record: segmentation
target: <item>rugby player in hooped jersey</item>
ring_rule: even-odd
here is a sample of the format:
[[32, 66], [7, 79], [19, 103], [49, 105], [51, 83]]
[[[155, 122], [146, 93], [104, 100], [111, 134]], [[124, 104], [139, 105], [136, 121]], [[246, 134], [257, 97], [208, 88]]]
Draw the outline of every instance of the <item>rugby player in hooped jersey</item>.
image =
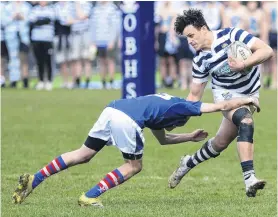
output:
[[[89, 132], [88, 136], [82, 147], [74, 151], [65, 153], [51, 161], [51, 162], [33, 175], [29, 174], [20, 175], [19, 184], [13, 195], [13, 202], [17, 204], [22, 203], [29, 194], [41, 183], [48, 177], [69, 167], [88, 162], [106, 145], [115, 145], [122, 153], [125, 163], [116, 169], [110, 172], [97, 184], [79, 198], [78, 203], [81, 206], [103, 206], [98, 197], [108, 190], [126, 181], [133, 176], [141, 171], [142, 167], [142, 159], [144, 144], [143, 128], [150, 128], [161, 145], [176, 144], [190, 141], [197, 142], [205, 139], [208, 134], [203, 130], [197, 130], [191, 133], [175, 134], [165, 133], [165, 129], [170, 131], [176, 127], [184, 126], [190, 116], [199, 116], [203, 113], [231, 110], [244, 105], [252, 104], [259, 109], [258, 99], [251, 97], [247, 97], [234, 99], [213, 104], [211, 103], [193, 102], [166, 94], [155, 94], [136, 98], [116, 100], [111, 102], [103, 111], [97, 121]], [[207, 153], [213, 157], [215, 153], [212, 149], [209, 145]]]
[[[175, 30], [177, 34], [186, 36], [189, 44], [196, 50], [196, 54], [193, 60], [193, 67], [192, 72], [193, 78], [191, 88], [187, 100], [192, 101], [200, 101], [209, 78], [211, 74], [211, 85], [215, 103], [239, 97], [250, 96], [259, 98], [260, 78], [260, 74], [258, 65], [272, 57], [273, 51], [266, 43], [247, 32], [238, 28], [227, 28], [214, 31], [210, 30], [205, 20], [201, 11], [196, 9], [190, 9], [184, 11], [182, 15], [177, 16], [175, 24]], [[255, 197], [258, 189], [263, 189], [266, 183], [264, 180], [260, 180], [256, 178], [253, 164], [253, 152], [254, 148], [253, 139], [254, 129], [253, 110], [247, 106], [242, 107], [222, 112], [223, 119], [216, 136], [210, 139], [195, 153], [192, 156], [186, 155], [181, 158], [180, 165], [169, 178], [169, 188], [175, 188], [186, 174], [197, 165], [213, 157], [217, 157], [237, 136], [237, 148], [243, 174], [247, 197]], [[238, 60], [227, 55], [227, 48], [233, 41], [240, 41], [247, 45], [253, 53], [250, 57], [243, 61]], [[251, 72], [247, 74], [239, 73], [250, 66], [252, 68]], [[212, 156], [207, 154], [207, 146], [212, 148], [214, 155]]]

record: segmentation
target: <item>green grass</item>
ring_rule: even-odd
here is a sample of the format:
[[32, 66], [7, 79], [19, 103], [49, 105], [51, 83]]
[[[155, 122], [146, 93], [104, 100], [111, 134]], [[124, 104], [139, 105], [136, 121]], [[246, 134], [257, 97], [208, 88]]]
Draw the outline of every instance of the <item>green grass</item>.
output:
[[[265, 190], [259, 192], [256, 198], [246, 198], [240, 165], [237, 155], [235, 142], [217, 158], [206, 162], [190, 172], [176, 189], [171, 190], [167, 188], [168, 177], [176, 167], [181, 156], [185, 153], [192, 153], [200, 147], [203, 143], [187, 143], [174, 146], [165, 146], [161, 147], [148, 130], [144, 130], [146, 139], [143, 171], [124, 184], [101, 195], [105, 209], [97, 209], [93, 207], [80, 208], [76, 203], [80, 194], [95, 185], [103, 176], [123, 163], [120, 152], [115, 147], [106, 147], [90, 163], [74, 167], [50, 178], [37, 188], [23, 204], [15, 205], [11, 203], [11, 196], [17, 184], [18, 176], [25, 172], [35, 173], [55, 157], [63, 153], [80, 147], [86, 138], [89, 131], [104, 107], [109, 101], [120, 97], [120, 91], [102, 90], [75, 90], [71, 91], [56, 89], [52, 92], [28, 90], [16, 90], [4, 89], [2, 93], [2, 175], [1, 197], [2, 203], [2, 216], [9, 216], [13, 217], [22, 216], [30, 217], [37, 216], [61, 217], [68, 216], [78, 217], [99, 216], [145, 216], [157, 216], [174, 217], [178, 216], [215, 217], [276, 217], [276, 204], [277, 194], [276, 187], [277, 179], [276, 175], [277, 167], [276, 144], [277, 122], [276, 91], [261, 91], [261, 102], [262, 112], [255, 115], [255, 167], [257, 176], [266, 179], [268, 183]], [[192, 118], [186, 126], [176, 130], [176, 132], [190, 132], [197, 128], [205, 128], [211, 136], [215, 135], [221, 121], [221, 114], [210, 114], [196, 118]], [[177, 90], [167, 91], [171, 94], [185, 97], [188, 93]], [[212, 101], [211, 91], [205, 92], [204, 101]]]

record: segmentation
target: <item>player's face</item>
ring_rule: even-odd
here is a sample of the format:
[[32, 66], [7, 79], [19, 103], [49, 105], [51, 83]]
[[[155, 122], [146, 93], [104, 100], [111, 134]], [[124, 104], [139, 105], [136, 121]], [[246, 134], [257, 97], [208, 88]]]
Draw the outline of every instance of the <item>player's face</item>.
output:
[[207, 31], [206, 27], [202, 27], [201, 29], [198, 29], [194, 27], [191, 25], [190, 25], [184, 28], [183, 35], [187, 37], [188, 43], [197, 51], [203, 48], [203, 47], [205, 43], [206, 36]]

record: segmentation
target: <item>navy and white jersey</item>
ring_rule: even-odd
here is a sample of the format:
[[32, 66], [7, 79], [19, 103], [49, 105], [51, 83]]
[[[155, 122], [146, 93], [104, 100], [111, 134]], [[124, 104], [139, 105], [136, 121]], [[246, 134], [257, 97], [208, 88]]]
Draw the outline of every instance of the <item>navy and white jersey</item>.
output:
[[211, 82], [212, 86], [212, 89], [225, 89], [233, 91], [242, 94], [252, 94], [260, 88], [260, 74], [258, 66], [253, 67], [251, 72], [246, 75], [236, 72], [231, 71], [227, 61], [228, 60], [227, 51], [228, 47], [232, 42], [236, 41], [240, 41], [247, 45], [250, 48], [257, 38], [246, 31], [238, 28], [227, 28], [216, 31], [212, 31], [214, 36], [214, 40], [211, 47], [211, 50], [201, 50], [197, 52], [193, 60], [193, 70], [192, 68], [193, 82], [196, 83], [203, 83], [208, 81], [209, 75], [213, 76]]
[[154, 94], [152, 95], [143, 96], [135, 98], [116, 100], [110, 103], [108, 106], [114, 108], [123, 112], [131, 118], [142, 128], [147, 127], [154, 130], [157, 130], [170, 127], [182, 126], [186, 123], [190, 116], [200, 116], [201, 114], [200, 108], [202, 103], [200, 101], [196, 102], [186, 101], [185, 99], [173, 96], [166, 94]]
[[68, 21], [70, 20], [71, 16], [71, 12], [72, 4], [74, 3], [67, 1], [60, 1], [56, 3], [55, 2], [54, 6], [56, 18], [59, 23], [64, 26], [69, 26]]
[[53, 5], [49, 5], [43, 6], [37, 5], [32, 8], [31, 13], [29, 19], [31, 23], [33, 26], [31, 33], [31, 40], [34, 41], [39, 41], [52, 42], [54, 38], [55, 31], [54, 30], [54, 22], [56, 18], [55, 14], [55, 10]]
[[[10, 32], [17, 32], [21, 30], [22, 30], [22, 28], [28, 29], [24, 31], [29, 31], [28, 21], [29, 23], [28, 17], [30, 13], [31, 8], [32, 8], [30, 4], [26, 2], [22, 1], [23, 2], [12, 2], [8, 3], [5, 7], [5, 10], [1, 10], [1, 11], [4, 15], [6, 20], [5, 21], [5, 31]], [[18, 13], [24, 18], [20, 20], [18, 20], [14, 19], [14, 15]]]
[[96, 6], [94, 7], [92, 11], [92, 15], [90, 20], [90, 24], [92, 41], [97, 47], [107, 47], [108, 44], [115, 42], [118, 37], [119, 37], [121, 30], [121, 13], [113, 2], [97, 2]]
[[5, 17], [5, 13], [2, 12], [5, 10], [5, 3], [1, 1], [0, 4], [0, 8], [1, 14], [0, 12], [1, 24], [1, 32], [0, 36], [1, 42], [4, 41], [5, 37], [4, 35], [5, 23], [6, 19]]
[[[76, 1], [71, 3], [70, 15], [76, 22], [73, 23], [71, 27], [72, 32], [81, 32], [88, 31], [89, 29], [89, 18], [91, 14], [92, 7], [92, 3], [91, 2], [81, 1]], [[83, 20], [80, 20], [78, 16], [79, 13], [81, 13], [86, 16], [89, 17]]]

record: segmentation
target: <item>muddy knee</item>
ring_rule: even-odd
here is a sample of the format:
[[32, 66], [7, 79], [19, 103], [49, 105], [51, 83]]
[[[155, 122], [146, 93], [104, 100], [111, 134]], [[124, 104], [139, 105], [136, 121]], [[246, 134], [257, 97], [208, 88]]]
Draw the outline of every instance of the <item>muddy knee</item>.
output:
[[234, 124], [237, 126], [238, 130], [238, 134], [237, 141], [240, 142], [246, 142], [253, 143], [254, 127], [254, 122], [252, 117], [252, 113], [246, 108], [241, 108], [234, 112], [232, 119]]

